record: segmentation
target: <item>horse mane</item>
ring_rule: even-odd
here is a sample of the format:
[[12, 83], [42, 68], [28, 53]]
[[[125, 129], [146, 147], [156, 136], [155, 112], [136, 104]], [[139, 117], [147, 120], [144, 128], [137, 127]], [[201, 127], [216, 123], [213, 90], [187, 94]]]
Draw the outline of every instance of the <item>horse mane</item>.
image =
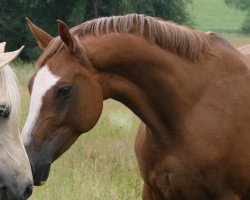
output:
[[4, 94], [6, 97], [6, 102], [3, 103], [5, 103], [9, 106], [10, 106], [13, 114], [18, 118], [20, 110], [20, 96], [18, 87], [16, 74], [14, 72], [8, 64], [0, 69], [0, 81], [2, 81], [2, 84], [3, 88], [0, 88], [1, 89], [2, 89]]
[[[137, 14], [130, 14], [122, 16], [116, 16], [99, 18], [88, 21], [74, 27], [69, 30], [76, 37], [82, 37], [87, 34], [91, 34], [95, 36], [99, 36], [103, 34], [115, 33], [128, 34], [135, 34], [148, 40], [156, 44], [162, 48], [177, 55], [188, 58], [192, 60], [197, 60], [203, 55], [207, 53], [211, 52], [211, 40], [208, 34], [204, 32], [196, 30], [193, 30], [185, 26], [179, 25], [171, 21], [166, 21], [154, 17], [141, 15]], [[50, 43], [41, 56], [38, 61], [38, 66], [42, 65], [51, 57], [56, 53], [58, 53], [64, 45], [60, 38], [61, 37], [55, 37]]]

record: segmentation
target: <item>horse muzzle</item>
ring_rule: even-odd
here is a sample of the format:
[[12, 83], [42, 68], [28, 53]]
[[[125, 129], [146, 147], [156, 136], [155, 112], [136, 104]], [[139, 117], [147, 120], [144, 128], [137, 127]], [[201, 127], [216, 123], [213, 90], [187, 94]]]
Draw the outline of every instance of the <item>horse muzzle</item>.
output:
[[36, 166], [34, 168], [32, 165], [32, 170], [34, 182], [35, 187], [36, 186], [41, 186], [45, 184], [47, 180], [49, 175], [50, 169], [51, 164], [46, 164], [42, 165]]
[[15, 188], [11, 188], [5, 187], [0, 188], [0, 199], [3, 200], [27, 200], [31, 195], [33, 190], [33, 186], [32, 185], [28, 185], [24, 190], [24, 191], [17, 192], [19, 191]]

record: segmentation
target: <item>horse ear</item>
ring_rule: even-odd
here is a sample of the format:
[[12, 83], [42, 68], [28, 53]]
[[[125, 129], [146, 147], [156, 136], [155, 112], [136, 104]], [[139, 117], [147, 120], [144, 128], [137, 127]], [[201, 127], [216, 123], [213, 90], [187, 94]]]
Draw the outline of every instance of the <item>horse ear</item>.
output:
[[75, 37], [71, 34], [67, 26], [63, 21], [59, 20], [57, 20], [58, 26], [58, 31], [60, 36], [62, 40], [66, 46], [69, 53], [76, 58], [76, 59], [81, 65], [86, 66], [90, 66], [90, 63], [85, 53], [84, 47], [82, 46], [80, 41], [78, 37], [77, 36]]
[[65, 44], [69, 52], [72, 54], [75, 52], [76, 48], [76, 42], [74, 40], [73, 35], [71, 35], [67, 26], [63, 21], [59, 20], [57, 20], [58, 27], [58, 31], [60, 36], [62, 40]]
[[30, 29], [37, 41], [39, 46], [43, 49], [45, 49], [53, 38], [53, 37], [43, 30], [35, 25], [26, 17], [27, 22]]

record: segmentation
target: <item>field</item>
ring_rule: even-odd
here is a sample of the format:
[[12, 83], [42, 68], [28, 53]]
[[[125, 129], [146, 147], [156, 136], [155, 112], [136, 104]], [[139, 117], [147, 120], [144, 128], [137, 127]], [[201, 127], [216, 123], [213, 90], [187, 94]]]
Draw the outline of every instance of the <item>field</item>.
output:
[[224, 2], [224, 0], [193, 0], [193, 4], [189, 4], [188, 10], [195, 25], [195, 28], [206, 31], [214, 31], [219, 32], [234, 33], [239, 31], [240, 29], [241, 24], [245, 17], [245, 13], [228, 7]]
[[[36, 187], [30, 200], [106, 200], [110, 199], [115, 200], [134, 200], [141, 199], [142, 182], [137, 168], [136, 161], [133, 149], [133, 144], [139, 120], [134, 114], [122, 105], [112, 100], [107, 100], [104, 105], [104, 111], [98, 123], [94, 129], [88, 133], [83, 134], [73, 146], [61, 157], [53, 164], [48, 182], [43, 187]], [[223, 0], [194, 0], [194, 5], [188, 8], [195, 23], [195, 28], [203, 30], [208, 30], [220, 32], [235, 46], [239, 46], [250, 43], [250, 37], [245, 35], [236, 34], [244, 17], [244, 13], [239, 12], [229, 8], [224, 5]], [[18, 76], [22, 98], [22, 106], [21, 127], [22, 129], [28, 111], [29, 95], [26, 87], [28, 78], [34, 70], [34, 65], [17, 62], [14, 68]]]

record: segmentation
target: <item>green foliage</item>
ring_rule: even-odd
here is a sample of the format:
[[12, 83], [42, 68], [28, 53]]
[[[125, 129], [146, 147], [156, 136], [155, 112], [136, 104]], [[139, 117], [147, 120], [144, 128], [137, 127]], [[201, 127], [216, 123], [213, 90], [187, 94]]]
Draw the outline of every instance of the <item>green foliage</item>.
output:
[[241, 29], [243, 33], [250, 33], [250, 5], [246, 15], [245, 19], [242, 24]]
[[7, 50], [12, 50], [17, 48], [24, 44], [26, 46], [25, 50], [21, 55], [22, 59], [27, 60], [31, 60], [36, 59], [40, 52], [26, 24], [25, 19], [26, 15], [35, 23], [48, 32], [53, 36], [57, 35], [56, 19], [61, 19], [71, 26], [81, 23], [87, 20], [103, 16], [122, 15], [128, 13], [137, 13], [146, 14], [172, 20], [179, 23], [188, 23], [190, 20], [185, 6], [193, 0], [112, 0], [70, 0], [72, 1], [64, 0], [0, 0], [0, 41], [7, 41]]
[[244, 11], [249, 10], [250, 6], [250, 1], [248, 0], [225, 0], [225, 2], [228, 6], [233, 7], [237, 9], [242, 10]]
[[[26, 38], [25, 37], [25, 36], [20, 34], [20, 32], [23, 32], [23, 26], [21, 22], [20, 24], [20, 18], [24, 18], [23, 11], [24, 10], [21, 3], [19, 1], [11, 0], [1, 0], [0, 3], [0, 42], [7, 40], [8, 41], [12, 41], [7, 44], [7, 48], [16, 49], [21, 46], [21, 44], [25, 43]], [[17, 10], [21, 12], [20, 13], [16, 12]]]
[[250, 22], [249, 24], [250, 16], [250, 1], [248, 0], [225, 0], [225, 2], [228, 6], [233, 7], [239, 10], [246, 11], [246, 17], [242, 24], [241, 29], [243, 33], [250, 33]]
[[189, 16], [186, 10], [186, 6], [187, 4], [193, 2], [190, 0], [141, 0], [135, 1], [131, 0], [129, 1], [128, 2], [129, 8], [131, 12], [143, 13], [146, 14], [163, 18], [163, 19], [167, 19], [172, 20], [178, 23], [185, 23], [190, 22]]

